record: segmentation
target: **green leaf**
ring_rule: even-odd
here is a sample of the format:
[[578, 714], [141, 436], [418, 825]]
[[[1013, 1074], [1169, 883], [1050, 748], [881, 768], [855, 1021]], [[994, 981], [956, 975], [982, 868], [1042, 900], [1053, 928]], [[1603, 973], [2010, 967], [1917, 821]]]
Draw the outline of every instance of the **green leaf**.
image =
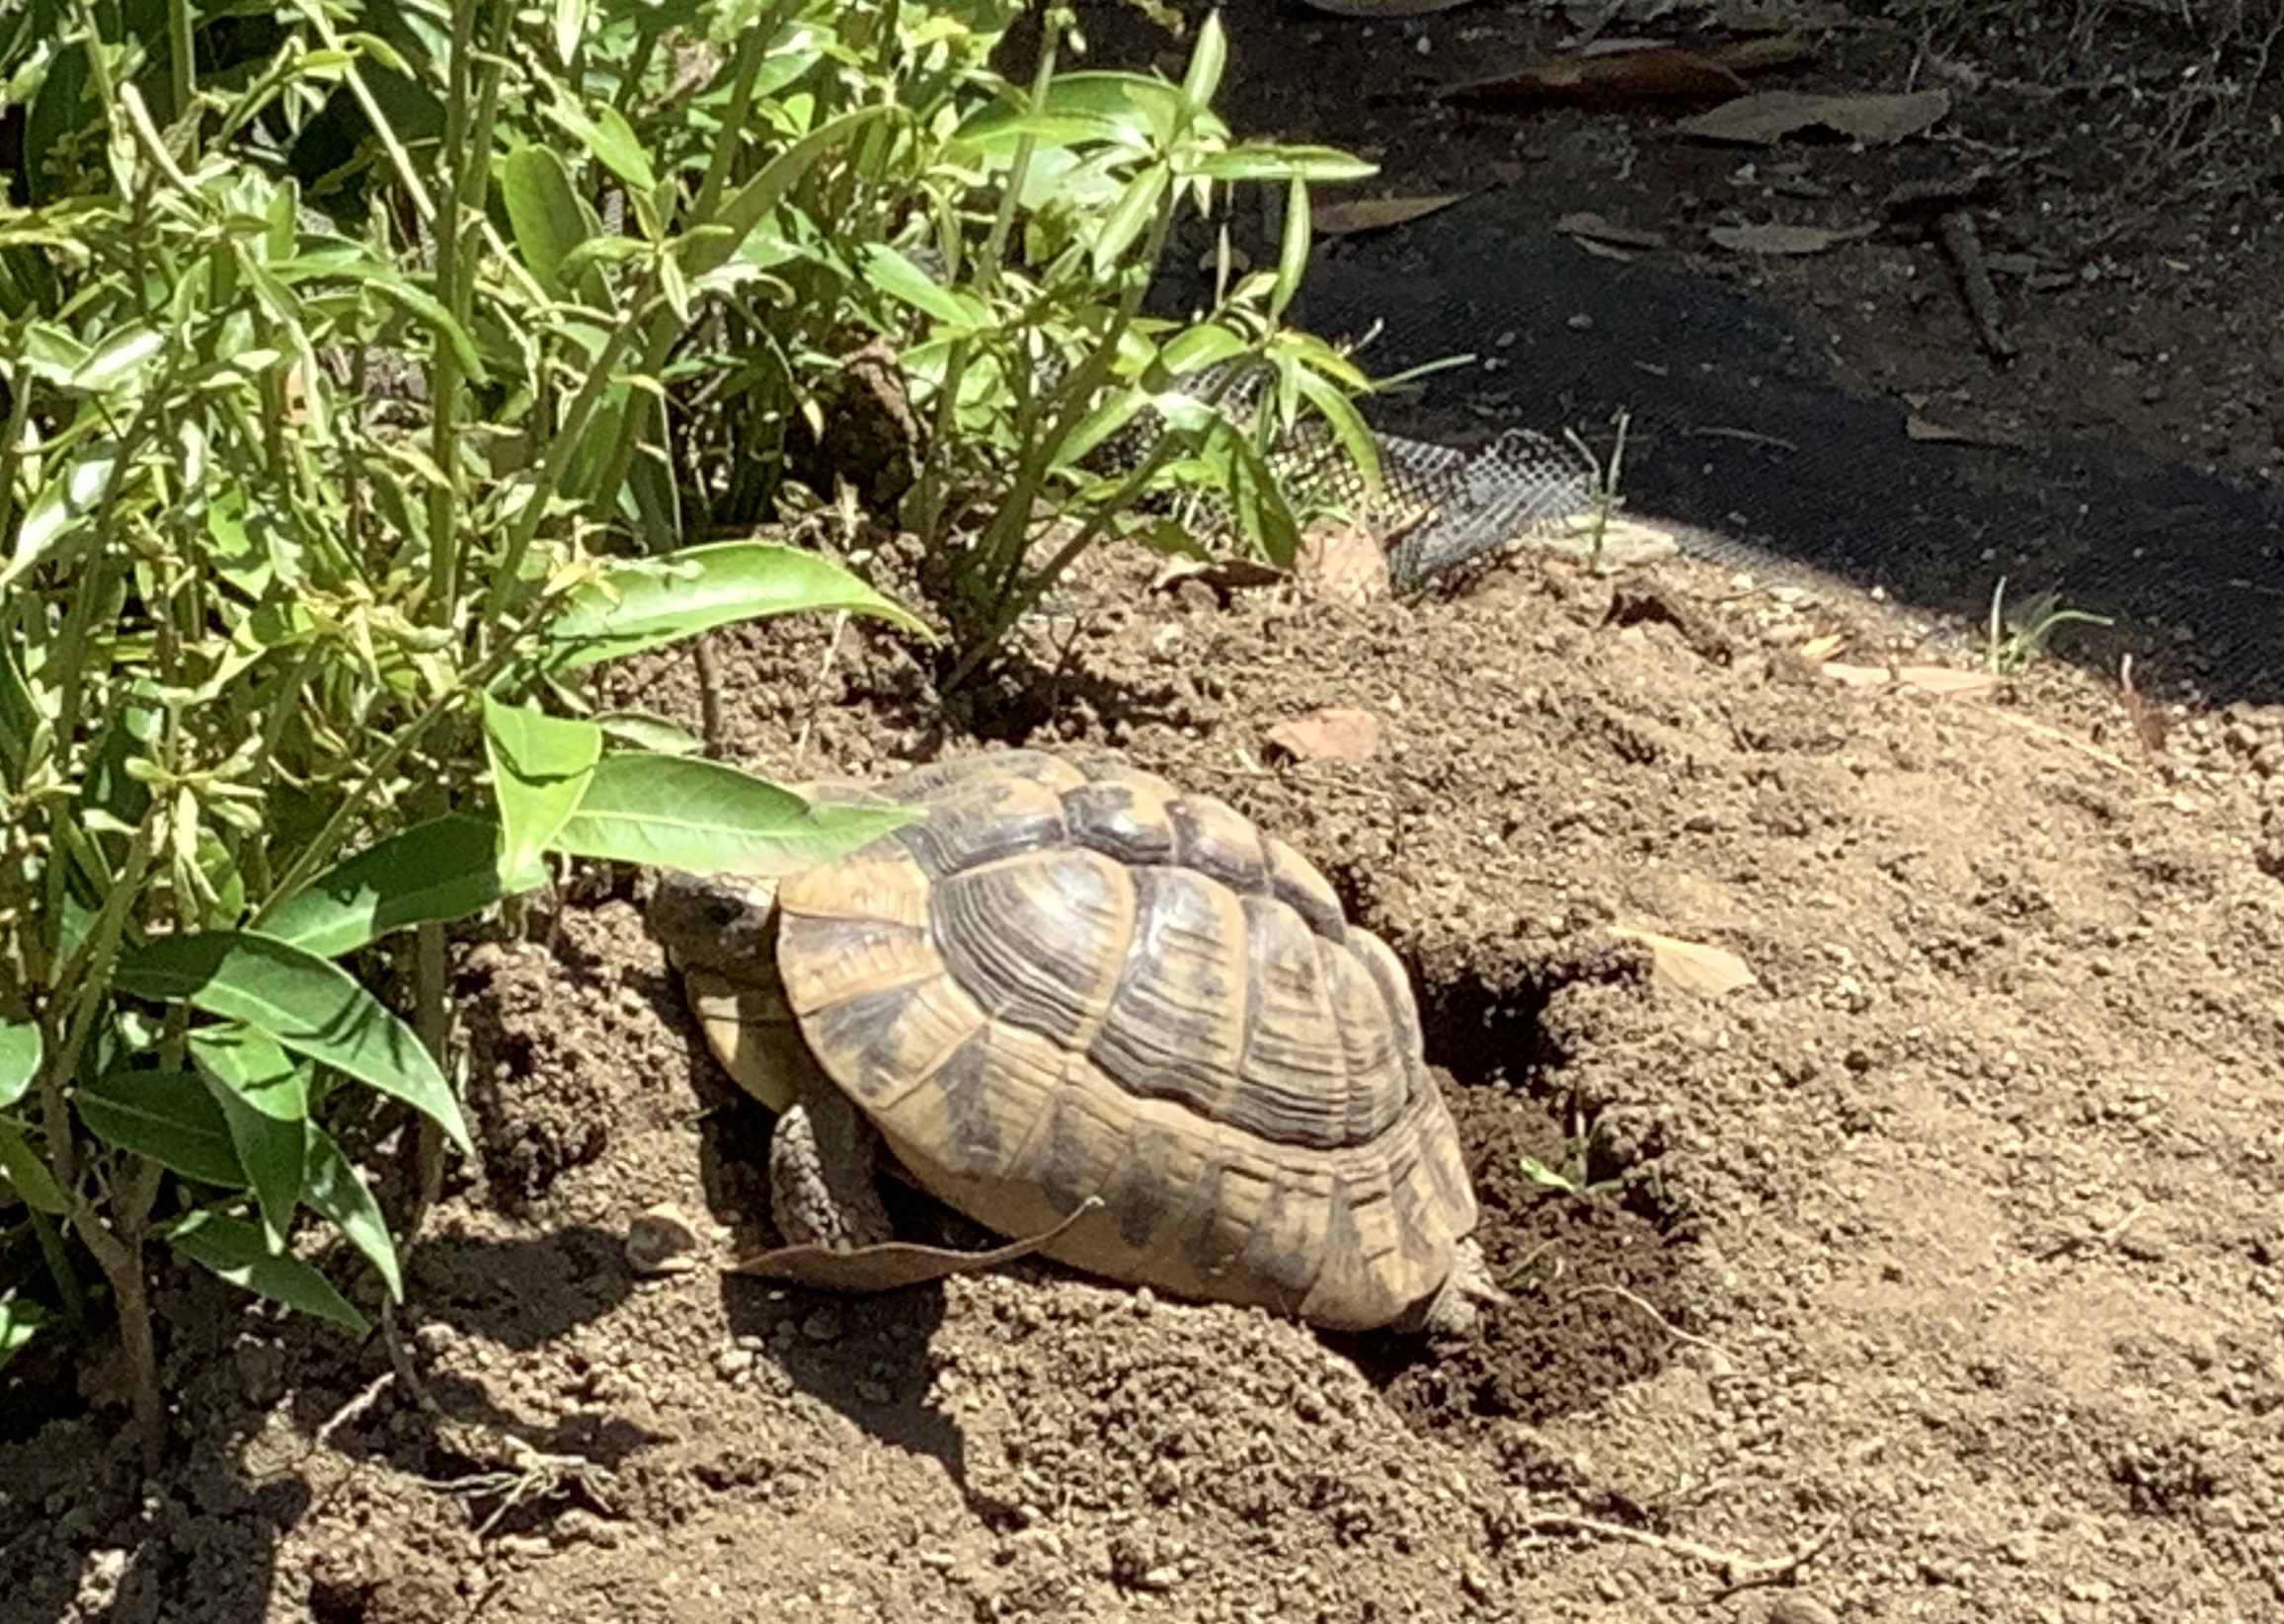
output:
[[1299, 545], [1298, 524], [1264, 457], [1252, 441], [1225, 421], [1218, 419], [1207, 427], [1205, 445], [1195, 464], [1229, 507], [1237, 532], [1258, 545], [1268, 563], [1290, 571]]
[[1130, 388], [1125, 391], [1109, 394], [1055, 448], [1055, 468], [1061, 469], [1078, 466], [1104, 442], [1125, 429], [1152, 407], [1152, 396], [1139, 388]]
[[1283, 236], [1270, 306], [1270, 314], [1281, 319], [1300, 289], [1310, 252], [1312, 228], [1307, 183], [1296, 177], [1289, 183]]
[[1097, 274], [1107, 274], [1127, 258], [1130, 251], [1151, 223], [1165, 199], [1171, 181], [1170, 170], [1154, 166], [1140, 171], [1128, 184], [1112, 210], [1096, 229], [1090, 245], [1093, 266]]
[[887, 244], [865, 244], [859, 256], [861, 272], [869, 283], [903, 303], [929, 316], [954, 335], [973, 333], [987, 325], [988, 311], [981, 302], [935, 279], [905, 255]]
[[365, 1320], [315, 1268], [298, 1258], [269, 1253], [258, 1230], [245, 1222], [209, 1211], [195, 1211], [161, 1230], [177, 1251], [230, 1282], [358, 1334], [369, 1329]]
[[[501, 193], [517, 249], [543, 289], [552, 297], [563, 300], [572, 294], [564, 270], [565, 261], [593, 234], [560, 157], [547, 147], [518, 145], [501, 161]], [[595, 286], [579, 289], [584, 298], [599, 290], [600, 282], [590, 262], [589, 277]]]
[[995, 104], [984, 107], [961, 123], [952, 139], [984, 155], [1010, 156], [1025, 138], [1032, 142], [1035, 150], [1070, 148], [1089, 140], [1116, 136], [1119, 124], [1089, 112], [1066, 111], [1036, 114], [1024, 109]]
[[117, 441], [104, 440], [59, 473], [50, 473], [39, 486], [19, 522], [15, 546], [7, 567], [0, 570], [0, 587], [4, 587], [44, 558], [93, 508], [111, 485], [118, 448]]
[[170, 336], [147, 327], [136, 326], [123, 329], [110, 339], [78, 367], [67, 381], [70, 387], [98, 394], [114, 389], [166, 348]]
[[20, 1199], [36, 1210], [58, 1216], [68, 1210], [68, 1202], [49, 1170], [33, 1149], [19, 1126], [0, 1118], [0, 1174], [4, 1174]]
[[1285, 182], [1297, 180], [1322, 184], [1362, 180], [1378, 173], [1377, 167], [1330, 147], [1251, 143], [1209, 155], [1185, 167], [1188, 174], [1223, 182]]
[[[346, 276], [381, 297], [400, 306], [406, 313], [427, 326], [434, 338], [449, 347], [471, 383], [489, 382], [489, 372], [469, 332], [433, 295], [401, 275], [383, 262], [366, 256], [338, 263], [322, 262], [317, 268], [325, 274]], [[297, 261], [277, 263], [269, 269], [279, 279], [291, 279], [310, 268]]]
[[1196, 108], [1203, 110], [1210, 107], [1219, 88], [1227, 60], [1226, 39], [1221, 24], [1219, 11], [1209, 12], [1199, 31], [1195, 47], [1182, 86], [1183, 95]]
[[1253, 348], [1244, 337], [1230, 328], [1209, 321], [1186, 329], [1165, 343], [1161, 350], [1161, 359], [1165, 369], [1179, 379], [1228, 361]]
[[38, 1075], [43, 1052], [41, 1036], [38, 1025], [30, 1021], [0, 1021], [0, 1111], [12, 1106], [27, 1094]]
[[558, 836], [557, 849], [573, 855], [613, 859], [703, 873], [723, 872], [780, 877], [827, 862], [913, 818], [912, 809], [821, 801], [815, 803], [733, 767], [709, 760], [631, 753], [607, 755], [597, 765], [580, 808]]
[[667, 755], [690, 755], [702, 752], [704, 742], [684, 729], [662, 718], [635, 712], [599, 713], [594, 719], [608, 738], [644, 750]]
[[221, 1111], [197, 1077], [185, 1071], [120, 1069], [77, 1090], [74, 1101], [79, 1117], [98, 1137], [115, 1148], [150, 1156], [187, 1177], [233, 1190], [244, 1189], [248, 1183]]
[[197, 1030], [190, 1036], [191, 1056], [225, 1120], [235, 1151], [255, 1193], [271, 1250], [283, 1251], [303, 1186], [303, 1146], [310, 1078], [309, 1063], [295, 1061], [276, 1042], [235, 1023]]
[[1383, 483], [1377, 439], [1350, 397], [1335, 382], [1302, 365], [1295, 373], [1299, 393], [1331, 428], [1341, 451], [1362, 475], [1369, 490], [1377, 493]]
[[409, 1104], [439, 1124], [464, 1152], [474, 1154], [465, 1121], [435, 1062], [406, 1026], [338, 967], [288, 943], [254, 932], [214, 931], [158, 938], [123, 955], [114, 975], [118, 988], [131, 995], [156, 1000], [181, 1000], [209, 1013], [240, 1020], [298, 1053], [304, 1053]]
[[46, 1319], [46, 1312], [39, 1304], [18, 1300], [12, 1293], [0, 1298], [0, 1366], [4, 1366], [13, 1355], [27, 1346]]
[[325, 959], [337, 958], [393, 932], [420, 923], [467, 918], [507, 893], [501, 878], [499, 825], [491, 818], [452, 814], [402, 831], [338, 864], [274, 908], [261, 922], [264, 933]]
[[686, 270], [693, 281], [725, 263], [822, 158], [875, 119], [902, 114], [902, 110], [884, 104], [860, 108], [826, 122], [777, 155], [750, 181], [723, 203], [714, 219], [703, 221], [687, 237]]
[[605, 104], [595, 118], [568, 101], [561, 101], [545, 110], [545, 116], [581, 143], [591, 155], [630, 187], [645, 193], [657, 188], [657, 178], [640, 138], [618, 110]]
[[505, 837], [499, 865], [511, 884], [520, 889], [527, 875], [535, 881], [545, 876], [539, 860], [581, 804], [590, 776], [602, 752], [603, 734], [592, 722], [554, 717], [529, 707], [508, 705], [485, 695], [486, 749]]
[[315, 1123], [307, 1123], [303, 1163], [306, 1175], [301, 1198], [309, 1206], [335, 1224], [380, 1274], [393, 1300], [402, 1301], [402, 1279], [396, 1250], [379, 1203], [336, 1142]]
[[1102, 120], [1111, 136], [1143, 151], [1169, 142], [1186, 120], [1198, 122], [1195, 106], [1187, 102], [1180, 88], [1161, 79], [1118, 71], [1088, 70], [1057, 75], [1048, 89], [1043, 112], [1051, 116], [1082, 116]]
[[839, 610], [870, 615], [925, 637], [928, 628], [907, 611], [829, 559], [776, 543], [734, 541], [683, 548], [666, 558], [614, 562], [600, 583], [581, 589], [542, 633], [551, 665], [569, 669], [669, 644], [723, 624], [791, 612]]

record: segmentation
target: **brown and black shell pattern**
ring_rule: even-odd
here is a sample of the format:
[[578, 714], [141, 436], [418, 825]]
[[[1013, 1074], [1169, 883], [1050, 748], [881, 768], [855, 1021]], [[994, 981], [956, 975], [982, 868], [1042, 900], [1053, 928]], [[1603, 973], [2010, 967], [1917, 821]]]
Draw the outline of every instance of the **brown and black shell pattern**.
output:
[[1384, 1326], [1437, 1293], [1477, 1214], [1450, 1112], [1424, 1062], [1416, 1006], [1400, 964], [1380, 939], [1348, 923], [1329, 884], [1304, 859], [1227, 807], [1120, 762], [1016, 750], [928, 766], [885, 789], [926, 817], [781, 886], [778, 961], [791, 1009], [823, 1069], [858, 1103], [919, 1185], [981, 1224], [1014, 1238], [1047, 1232], [1092, 1196], [1104, 1202], [1045, 1249], [1073, 1267], [1186, 1297], [1259, 1304], [1335, 1330]]

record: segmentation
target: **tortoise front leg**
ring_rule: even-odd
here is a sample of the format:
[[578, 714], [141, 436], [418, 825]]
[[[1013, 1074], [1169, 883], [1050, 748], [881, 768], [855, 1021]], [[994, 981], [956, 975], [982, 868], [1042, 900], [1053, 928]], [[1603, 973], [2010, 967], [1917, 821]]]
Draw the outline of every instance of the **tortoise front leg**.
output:
[[807, 1093], [780, 1116], [771, 1141], [769, 1159], [772, 1218], [788, 1246], [814, 1245], [839, 1251], [885, 1243], [894, 1238], [891, 1222], [879, 1196], [877, 1178], [881, 1148], [878, 1133], [847, 1097], [829, 1088]]

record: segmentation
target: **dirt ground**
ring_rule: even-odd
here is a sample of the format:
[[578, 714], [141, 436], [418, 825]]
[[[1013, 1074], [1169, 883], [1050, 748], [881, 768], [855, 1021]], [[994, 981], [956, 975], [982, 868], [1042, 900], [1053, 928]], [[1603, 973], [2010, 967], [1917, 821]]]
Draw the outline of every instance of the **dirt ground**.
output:
[[[1035, 627], [1032, 681], [944, 719], [924, 653], [860, 629], [787, 624], [719, 639], [733, 754], [777, 775], [861, 774], [1007, 740], [1106, 744], [1248, 813], [1315, 860], [1411, 968], [1484, 1201], [1487, 1251], [1517, 1299], [1465, 1340], [1329, 1339], [1255, 1312], [1168, 1302], [1035, 1263], [872, 1300], [836, 1301], [718, 1272], [766, 1222], [755, 1170], [768, 1125], [702, 1053], [621, 876], [464, 958], [477, 1166], [459, 1168], [412, 1262], [398, 1371], [385, 1349], [247, 1307], [211, 1280], [172, 1277], [160, 1294], [175, 1464], [147, 1483], [128, 1464], [109, 1391], [49, 1394], [0, 1427], [0, 1622], [460, 1624], [479, 1619], [1871, 1621], [2191, 1624], [2284, 1619], [2284, 709], [2133, 714], [2111, 684], [2051, 660], [1982, 692], [1841, 679], [1919, 655], [1896, 616], [1673, 560], [1617, 581], [1534, 555], [1444, 600], [1347, 605], [1296, 588], [1151, 590], [1149, 560], [1103, 556]], [[2058, 254], [2108, 218], [2107, 271], [2015, 314], [2034, 373], [1982, 366], [1956, 308], [1830, 254], [1730, 269], [1829, 323], [1840, 351], [1897, 390], [1938, 376], [1961, 411], [2038, 433], [2102, 422], [2252, 479], [2272, 468], [2277, 282], [2246, 205], [2221, 183], [2121, 190], [2133, 152], [2094, 115], [2162, 118], [2158, 92], [2199, 61], [2154, 9], [2120, 5], [2087, 39], [2022, 27], [1982, 52], [1906, 31], [1835, 26], [1787, 88], [1888, 88], [1940, 61], [1971, 124], [2067, 102], [2042, 239]], [[1264, 9], [1238, 18], [1234, 92], [1288, 131], [1379, 148], [1398, 192], [1515, 157], [1547, 205], [1678, 227], [1727, 208], [1723, 178], [1637, 114], [1568, 110], [1460, 119], [1403, 90], [1453, 51], [1557, 39], [1541, 13], [1480, 6], [1402, 26]], [[1381, 737], [1364, 760], [1296, 759], [1269, 731], [1327, 706], [1369, 711]], [[688, 1217], [698, 1268], [652, 1277], [628, 1260], [659, 1202]], [[628, 680], [626, 698], [693, 719], [693, 672], [676, 661]], [[913, 1235], [962, 1236], [913, 1198], [897, 1214]], [[1734, 955], [1753, 980], [1714, 991], [1710, 948]], [[1281, 73], [1305, 47], [1340, 71]]]

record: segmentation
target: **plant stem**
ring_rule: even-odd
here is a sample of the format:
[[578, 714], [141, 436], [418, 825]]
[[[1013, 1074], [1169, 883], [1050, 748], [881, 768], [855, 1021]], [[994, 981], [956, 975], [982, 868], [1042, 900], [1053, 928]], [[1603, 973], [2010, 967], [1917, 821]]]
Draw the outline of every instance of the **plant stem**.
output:
[[74, 1231], [97, 1259], [113, 1290], [122, 1352], [130, 1381], [134, 1436], [146, 1471], [155, 1471], [162, 1461], [163, 1420], [143, 1251], [149, 1215], [164, 1169], [154, 1160], [138, 1155], [129, 1157], [107, 1205], [111, 1214], [108, 1223], [85, 1201], [76, 1202], [71, 1215]]
[[173, 116], [177, 120], [186, 117], [191, 111], [196, 93], [196, 64], [192, 10], [188, 0], [169, 0], [168, 7], [172, 86], [174, 101]]
[[[441, 1070], [448, 1065], [450, 1008], [447, 996], [448, 968], [444, 928], [441, 922], [427, 921], [416, 928], [417, 963], [415, 1020], [416, 1033]], [[424, 1115], [417, 1120], [417, 1205], [404, 1221], [400, 1244], [409, 1247], [426, 1215], [440, 1196], [443, 1166], [443, 1137], [437, 1125]]]
[[[470, 80], [478, 0], [458, 0], [452, 7], [443, 138], [439, 155], [447, 167], [440, 178], [441, 206], [432, 224], [433, 271], [438, 302], [454, 321], [463, 321], [468, 302], [467, 276], [461, 254], [462, 224], [471, 203], [470, 172], [489, 180], [488, 156], [470, 150]], [[430, 460], [439, 476], [430, 488], [427, 507], [429, 591], [425, 607], [436, 624], [449, 624], [457, 606], [460, 572], [458, 521], [463, 508], [463, 476], [458, 453], [463, 373], [456, 349], [438, 333], [428, 357], [431, 405]]]

